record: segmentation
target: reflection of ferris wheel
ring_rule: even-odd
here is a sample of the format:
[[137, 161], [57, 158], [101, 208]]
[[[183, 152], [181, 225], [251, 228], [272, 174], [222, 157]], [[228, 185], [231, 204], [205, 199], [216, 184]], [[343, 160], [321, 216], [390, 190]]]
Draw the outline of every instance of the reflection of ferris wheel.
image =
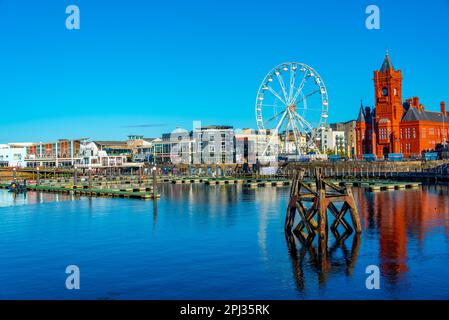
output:
[[[324, 126], [328, 115], [328, 99], [326, 87], [320, 75], [312, 68], [306, 64], [295, 62], [287, 62], [279, 65], [272, 69], [264, 78], [258, 91], [256, 101], [256, 119], [259, 130], [270, 129], [271, 135], [269, 142], [262, 155], [266, 155], [268, 149], [274, 148], [279, 134], [283, 134], [285, 146], [288, 140], [294, 143], [294, 154], [300, 155], [309, 152], [319, 153], [318, 145], [319, 133]], [[285, 148], [284, 153], [288, 153]]]

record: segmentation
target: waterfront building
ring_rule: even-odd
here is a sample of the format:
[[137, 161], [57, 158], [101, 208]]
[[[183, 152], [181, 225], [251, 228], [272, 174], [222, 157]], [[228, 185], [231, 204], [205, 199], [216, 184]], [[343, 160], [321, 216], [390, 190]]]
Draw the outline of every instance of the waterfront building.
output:
[[447, 126], [449, 119], [444, 101], [440, 103], [440, 112], [428, 111], [420, 102], [418, 97], [409, 98], [403, 101], [402, 96], [402, 71], [395, 69], [387, 52], [379, 72], [374, 70], [375, 108], [361, 106], [356, 125], [356, 153], [358, 158], [362, 158], [364, 154], [374, 154], [379, 158], [387, 158], [389, 154], [402, 154], [405, 158], [418, 157], [425, 151], [435, 150], [440, 145], [445, 145], [448, 137]]
[[[89, 168], [112, 167], [119, 167], [126, 166], [128, 163], [129, 152], [130, 152], [128, 148], [125, 148], [125, 144], [117, 141], [113, 142], [99, 141], [84, 141], [81, 146], [79, 155], [80, 155], [81, 160], [75, 164], [75, 167], [80, 168]], [[120, 152], [121, 149], [124, 152]]]
[[189, 131], [179, 128], [170, 133], [166, 133], [162, 134], [162, 138], [152, 139], [146, 139], [148, 144], [137, 147], [137, 155], [133, 158], [139, 161], [143, 161], [158, 164], [210, 164], [235, 163], [235, 134], [232, 126], [226, 126], [210, 125], [212, 126], [199, 127], [195, 128], [191, 131]]
[[298, 146], [296, 146], [296, 143], [295, 134], [291, 129], [287, 132], [285, 131], [279, 134], [279, 151], [281, 155], [287, 156], [292, 155], [296, 156], [297, 152], [297, 147], [298, 147], [302, 150], [306, 149], [307, 140], [306, 135], [301, 133], [302, 132], [297, 132], [296, 135], [298, 139]]
[[236, 164], [255, 164], [257, 161], [259, 155], [261, 155], [269, 142], [270, 139], [273, 138], [273, 146], [280, 146], [280, 134], [273, 137], [270, 135], [272, 134], [271, 130], [256, 130], [248, 128], [243, 129], [235, 131], [236, 151]]
[[63, 139], [51, 142], [44, 142], [34, 143], [26, 147], [26, 155], [25, 159], [26, 167], [69, 167], [81, 163], [81, 158], [79, 153], [81, 144], [84, 139], [77, 139], [73, 140]]
[[333, 154], [337, 154], [341, 155], [345, 153], [345, 131], [341, 130], [337, 131], [338, 130], [333, 130], [331, 126], [328, 126], [319, 131], [319, 136], [321, 143], [321, 151], [324, 153]]
[[356, 120], [349, 120], [349, 121], [330, 124], [330, 128], [334, 131], [337, 131], [344, 132], [344, 150], [340, 153], [342, 153], [348, 157], [354, 158], [353, 157], [355, 156], [356, 144]]
[[31, 143], [11, 143], [7, 144], [0, 144], [0, 167], [25, 167], [26, 165], [25, 161], [26, 155], [27, 146], [31, 145]]
[[344, 126], [345, 148], [345, 154], [349, 157], [353, 158], [355, 157], [356, 145], [356, 121], [354, 120], [349, 120], [351, 121], [343, 122]]
[[216, 164], [235, 163], [235, 133], [232, 126], [220, 125], [212, 125], [198, 128], [194, 128], [192, 135], [193, 140], [192, 149], [192, 160], [194, 164]]
[[137, 147], [136, 151], [137, 151], [133, 158], [133, 162], [144, 162], [154, 164], [161, 164], [170, 162], [170, 153], [171, 145], [169, 135], [168, 138], [165, 134], [162, 136], [169, 140], [168, 141], [161, 138], [144, 138], [147, 144]]
[[127, 140], [126, 142], [128, 147], [130, 148], [133, 155], [137, 155], [139, 151], [139, 148], [142, 148], [151, 146], [154, 139], [155, 138], [146, 138], [145, 139], [143, 135], [129, 135]]
[[133, 153], [133, 147], [129, 146], [127, 141], [93, 141], [98, 148], [99, 151], [104, 151], [109, 155], [117, 155], [122, 156], [131, 157]]
[[68, 139], [59, 139], [58, 141], [33, 143], [26, 146], [25, 157], [25, 167], [110, 167], [123, 166], [128, 164], [128, 158], [132, 155], [133, 149], [127, 143], [127, 141], [90, 141], [87, 138], [70, 140]]

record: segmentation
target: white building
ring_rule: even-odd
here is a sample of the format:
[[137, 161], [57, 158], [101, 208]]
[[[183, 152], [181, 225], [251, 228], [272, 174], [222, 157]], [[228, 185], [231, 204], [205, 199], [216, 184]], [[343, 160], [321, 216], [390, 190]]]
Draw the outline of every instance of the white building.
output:
[[76, 165], [76, 167], [83, 168], [89, 168], [112, 167], [119, 167], [126, 166], [127, 160], [127, 153], [119, 152], [118, 153], [109, 155], [107, 151], [103, 149], [105, 145], [106, 146], [112, 148], [122, 148], [122, 143], [116, 142], [110, 142], [108, 145], [104, 142], [97, 142], [94, 141], [90, 142], [85, 142], [80, 145], [80, 151], [81, 163]]
[[27, 146], [31, 145], [31, 143], [11, 143], [9, 144], [0, 144], [0, 166], [7, 167], [25, 167], [26, 150]]
[[[280, 153], [285, 156], [291, 155], [304, 154], [306, 150], [307, 143], [307, 139], [306, 135], [299, 132], [295, 134], [293, 131], [289, 130], [288, 132], [284, 132], [280, 134]], [[298, 153], [297, 148], [300, 148]], [[298, 141], [295, 140], [298, 139]]]
[[345, 131], [338, 131], [334, 130], [330, 127], [326, 127], [325, 129], [320, 132], [321, 137], [321, 148], [324, 153], [328, 152], [340, 154], [345, 152]]
[[[277, 157], [281, 151], [280, 144], [280, 135], [278, 134], [272, 138], [272, 132], [269, 130], [256, 130], [248, 128], [236, 131], [235, 135], [236, 139], [236, 163], [240, 164], [244, 163], [255, 164], [259, 158], [263, 160], [269, 160], [276, 161]], [[262, 156], [265, 150], [267, 148], [265, 156]], [[270, 139], [272, 142], [271, 146], [269, 146]]]

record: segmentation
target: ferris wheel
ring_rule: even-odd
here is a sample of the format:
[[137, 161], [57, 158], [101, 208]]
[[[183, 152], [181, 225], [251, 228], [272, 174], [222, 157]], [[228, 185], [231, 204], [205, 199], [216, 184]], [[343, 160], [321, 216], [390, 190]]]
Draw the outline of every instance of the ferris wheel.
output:
[[[270, 136], [262, 154], [264, 156], [275, 148], [280, 147], [280, 153], [301, 155], [310, 152], [319, 153], [320, 132], [324, 128], [328, 115], [328, 99], [327, 92], [324, 82], [318, 73], [308, 65], [297, 62], [286, 62], [274, 67], [264, 78], [259, 88], [256, 99], [256, 119], [259, 130], [270, 130]], [[283, 135], [283, 145], [277, 141], [279, 135]], [[293, 145], [293, 149], [287, 147], [287, 144]]]

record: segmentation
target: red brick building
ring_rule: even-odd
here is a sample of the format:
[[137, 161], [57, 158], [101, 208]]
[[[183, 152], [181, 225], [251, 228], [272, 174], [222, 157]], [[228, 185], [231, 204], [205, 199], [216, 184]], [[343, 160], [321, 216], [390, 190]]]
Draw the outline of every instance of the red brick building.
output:
[[446, 143], [448, 137], [449, 117], [445, 107], [445, 102], [440, 103], [440, 112], [427, 111], [419, 101], [418, 96], [402, 101], [402, 75], [401, 70], [395, 70], [387, 53], [380, 70], [374, 72], [375, 108], [361, 106], [356, 125], [356, 158], [362, 158], [363, 154], [375, 154], [378, 159], [386, 157], [391, 153], [403, 154], [404, 158], [421, 155], [423, 151], [435, 150], [436, 145]]

